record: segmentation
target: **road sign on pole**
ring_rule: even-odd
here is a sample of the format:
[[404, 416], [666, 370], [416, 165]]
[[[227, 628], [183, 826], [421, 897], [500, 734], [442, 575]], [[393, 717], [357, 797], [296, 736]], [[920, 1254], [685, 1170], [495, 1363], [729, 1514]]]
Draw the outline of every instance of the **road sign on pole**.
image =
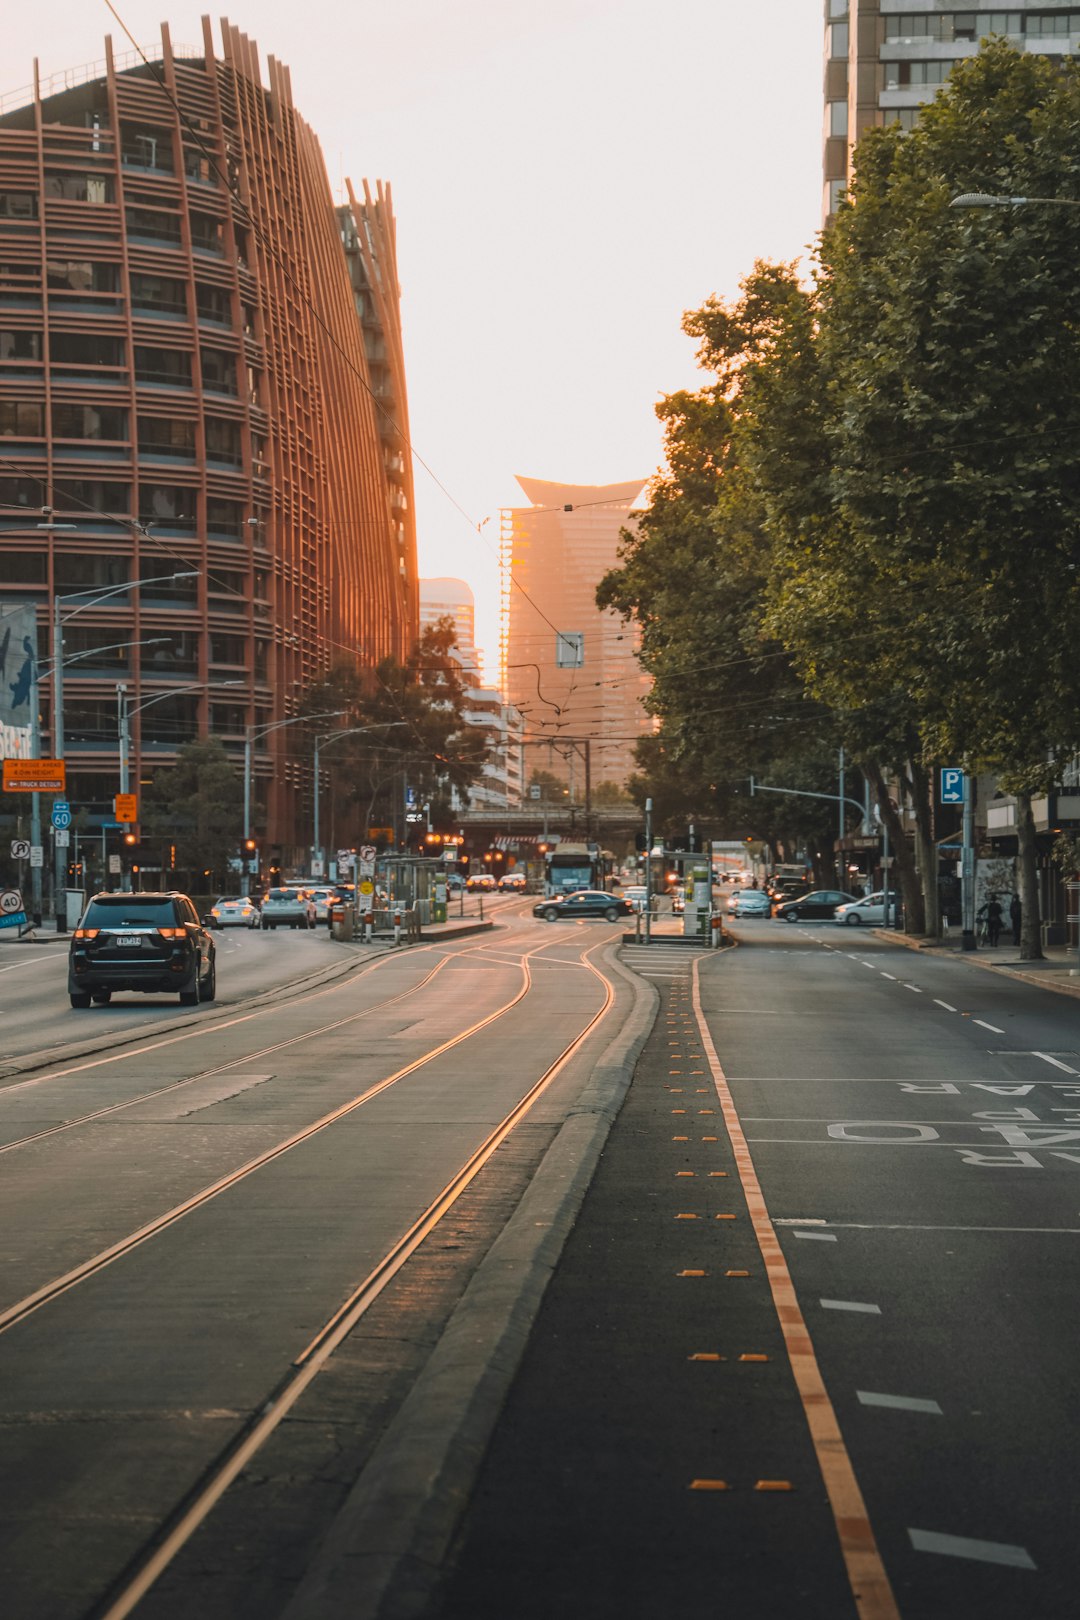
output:
[[54, 843], [56, 848], [65, 848], [69, 847], [70, 839], [70, 832], [68, 828], [58, 826], [54, 828]]
[[3, 791], [46, 792], [62, 793], [66, 787], [65, 762], [61, 759], [39, 759], [5, 758], [3, 764]]
[[70, 827], [72, 818], [70, 804], [64, 799], [54, 799], [52, 807], [51, 820], [53, 827], [62, 829]]
[[963, 804], [965, 797], [965, 774], [962, 769], [942, 767], [940, 773], [940, 800], [943, 805], [956, 804]]
[[114, 795], [114, 813], [116, 821], [120, 823], [134, 823], [138, 821], [137, 804], [137, 795], [128, 793]]
[[31, 849], [30, 841], [22, 839], [12, 839], [10, 849], [12, 858], [17, 859], [28, 859]]

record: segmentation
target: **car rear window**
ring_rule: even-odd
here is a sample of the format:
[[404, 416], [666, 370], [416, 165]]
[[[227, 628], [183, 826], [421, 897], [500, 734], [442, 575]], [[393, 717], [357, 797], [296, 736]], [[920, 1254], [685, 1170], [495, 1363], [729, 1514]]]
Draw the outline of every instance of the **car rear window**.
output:
[[92, 900], [81, 926], [103, 929], [114, 929], [124, 927], [172, 927], [177, 924], [173, 900], [166, 898], [141, 899], [130, 896], [103, 896]]
[[300, 891], [285, 889], [274, 889], [267, 892], [266, 898], [272, 900], [299, 900], [302, 896]]

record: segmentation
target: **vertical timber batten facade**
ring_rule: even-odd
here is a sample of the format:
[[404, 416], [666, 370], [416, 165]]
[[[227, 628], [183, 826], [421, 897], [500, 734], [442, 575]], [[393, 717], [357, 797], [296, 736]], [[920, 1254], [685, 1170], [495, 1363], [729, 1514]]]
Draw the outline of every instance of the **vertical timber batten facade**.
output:
[[[109, 819], [118, 781], [116, 682], [125, 682], [132, 716], [132, 787], [174, 760], [178, 746], [195, 735], [217, 735], [240, 767], [247, 728], [253, 728], [253, 830], [290, 860], [308, 840], [311, 766], [297, 727], [256, 734], [295, 714], [306, 690], [336, 660], [404, 656], [418, 630], [415, 539], [394, 231], [388, 188], [335, 208], [317, 138], [293, 106], [288, 70], [269, 57], [264, 85], [255, 43], [224, 22], [219, 55], [206, 20], [201, 53], [174, 51], [164, 27], [160, 60], [119, 71], [108, 40], [104, 75], [54, 94], [36, 82], [31, 101], [0, 116], [0, 595], [38, 604], [40, 656], [47, 658], [53, 596], [64, 597], [65, 655], [108, 648], [68, 666], [63, 687], [70, 797], [97, 821]], [[50, 746], [51, 680], [42, 679], [44, 749]]]

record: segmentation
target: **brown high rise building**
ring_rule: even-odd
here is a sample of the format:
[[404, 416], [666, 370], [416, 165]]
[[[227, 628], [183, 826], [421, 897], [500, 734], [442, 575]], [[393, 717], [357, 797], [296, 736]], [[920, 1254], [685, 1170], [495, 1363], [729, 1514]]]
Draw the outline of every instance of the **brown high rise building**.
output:
[[[240, 765], [251, 738], [254, 831], [296, 861], [309, 836], [310, 761], [289, 721], [308, 688], [335, 658], [404, 656], [417, 631], [416, 569], [394, 230], [388, 190], [335, 209], [317, 139], [293, 106], [288, 71], [271, 57], [264, 84], [254, 43], [224, 23], [220, 55], [207, 22], [198, 51], [174, 50], [164, 28], [160, 61], [108, 57], [98, 75], [71, 74], [74, 89], [37, 82], [23, 104], [0, 112], [0, 595], [37, 604], [41, 658], [47, 658], [55, 598], [60, 597], [65, 656], [102, 649], [66, 667], [64, 711], [70, 798], [98, 823], [109, 819], [117, 784], [117, 684], [123, 681], [131, 714], [133, 789], [195, 735], [217, 735]], [[51, 745], [53, 684], [43, 666], [44, 750]]]
[[521, 477], [517, 479], [532, 506], [504, 511], [502, 521], [503, 622], [500, 652], [503, 693], [524, 717], [526, 732], [526, 777], [536, 768], [552, 772], [571, 787], [575, 801], [584, 802], [586, 764], [593, 784], [606, 780], [624, 783], [635, 768], [634, 742], [654, 728], [641, 702], [652, 684], [636, 660], [637, 632], [611, 611], [598, 608], [594, 595], [602, 577], [617, 564], [621, 530], [635, 527], [631, 508], [645, 480], [605, 486], [571, 486]]

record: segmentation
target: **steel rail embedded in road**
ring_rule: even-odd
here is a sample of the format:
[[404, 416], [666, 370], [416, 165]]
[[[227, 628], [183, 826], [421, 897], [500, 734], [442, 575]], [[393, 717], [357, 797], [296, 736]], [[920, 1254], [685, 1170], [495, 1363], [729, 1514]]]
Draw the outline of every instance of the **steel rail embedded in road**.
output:
[[[353, 1098], [243, 1164], [129, 1234], [0, 1312], [0, 1334], [94, 1275], [285, 1154], [354, 1112], [395, 1084], [477, 1034], [507, 1014], [525, 998], [532, 982], [528, 965], [530, 958], [549, 948], [555, 941], [546, 941], [523, 954], [520, 965], [524, 980], [519, 991], [499, 1008], [390, 1075], [378, 1081]], [[280, 1043], [278, 1048], [318, 1037], [324, 1032], [316, 1029]], [[366, 1016], [369, 1009], [339, 1021], [336, 1028]], [[581, 961], [603, 980], [603, 975], [584, 959], [588, 953], [579, 953]], [[242, 1061], [251, 1062], [251, 1054], [245, 1054]]]
[[[448, 1214], [484, 1166], [608, 1014], [616, 998], [612, 980], [587, 958], [600, 946], [577, 953], [579, 962], [598, 978], [606, 991], [602, 1006], [472, 1153], [448, 1184], [306, 1346], [293, 1357], [289, 1371], [159, 1529], [152, 1544], [132, 1562], [111, 1591], [93, 1611], [96, 1620], [125, 1620], [208, 1516], [229, 1487], [276, 1430], [335, 1351], [427, 1237]], [[527, 981], [512, 1002], [400, 1073], [408, 1073], [500, 1018], [524, 998], [532, 981], [527, 962], [554, 942], [549, 941], [524, 955], [521, 964]]]

